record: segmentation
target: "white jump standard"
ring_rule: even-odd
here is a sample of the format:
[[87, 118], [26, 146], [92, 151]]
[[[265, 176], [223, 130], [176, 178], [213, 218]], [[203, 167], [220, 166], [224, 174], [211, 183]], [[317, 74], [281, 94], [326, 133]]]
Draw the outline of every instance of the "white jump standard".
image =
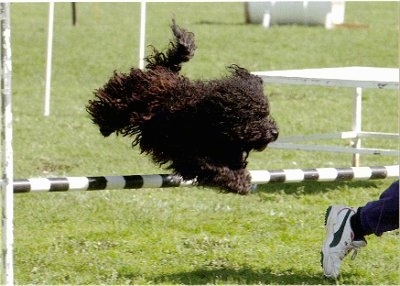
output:
[[[18, 179], [13, 181], [14, 193], [41, 192], [83, 191], [122, 189], [163, 188], [186, 186], [196, 186], [196, 181], [183, 181], [180, 176], [165, 174], [155, 174], [153, 175], [104, 176], [88, 177], [69, 177], [47, 178], [40, 178]], [[250, 171], [253, 184], [281, 183], [289, 183], [315, 181], [323, 182], [344, 181], [369, 180], [399, 177], [399, 165], [394, 165], [390, 166], [360, 167], [338, 168], [293, 169], [271, 170], [254, 170]]]

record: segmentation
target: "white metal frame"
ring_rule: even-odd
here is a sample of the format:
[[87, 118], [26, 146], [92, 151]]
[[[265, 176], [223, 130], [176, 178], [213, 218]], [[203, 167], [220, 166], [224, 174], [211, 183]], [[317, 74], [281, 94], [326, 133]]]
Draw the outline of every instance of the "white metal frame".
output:
[[2, 285], [14, 285], [14, 279], [13, 256], [14, 252], [14, 226], [13, 222], [14, 218], [13, 176], [13, 155], [12, 138], [13, 134], [12, 119], [12, 93], [11, 89], [12, 71], [11, 46], [10, 8], [10, 3], [0, 2], [1, 50], [1, 100], [2, 124], [1, 128], [2, 154], [2, 180], [1, 184], [2, 194], [2, 205], [1, 203], [2, 212]]
[[[351, 131], [323, 134], [293, 136], [281, 138], [275, 142], [270, 144], [269, 147], [274, 148], [301, 150], [337, 152], [353, 154], [352, 166], [359, 166], [360, 154], [375, 154], [395, 156], [399, 155], [399, 150], [375, 148], [361, 148], [361, 142], [362, 138], [369, 137], [391, 139], [400, 139], [399, 133], [371, 132], [362, 131], [362, 88], [389, 89], [399, 89], [399, 69], [395, 68], [363, 67], [354, 66], [352, 67], [322, 68], [312, 69], [283, 70], [273, 71], [257, 71], [252, 73], [263, 78], [264, 83], [306, 85], [310, 85], [338, 87], [348, 87], [355, 88], [355, 92], [353, 96], [353, 114]], [[330, 139], [334, 138], [345, 139], [352, 139], [350, 148], [346, 147], [300, 144], [298, 142], [309, 140]]]
[[56, 4], [52, 0], [49, 4], [48, 30], [47, 46], [46, 65], [45, 94], [45, 98], [44, 103], [45, 101], [44, 110], [44, 116], [49, 116], [50, 114], [50, 98], [51, 86], [52, 64], [52, 54], [53, 42], [54, 20], [54, 5]]
[[[50, 116], [51, 85], [52, 67], [53, 34], [54, 28], [54, 19], [55, 1], [50, 1], [49, 4], [48, 29], [47, 46], [46, 66], [45, 85], [44, 108], [44, 116]], [[140, 0], [140, 28], [139, 51], [139, 68], [142, 69], [144, 68], [145, 46], [146, 24], [146, 0]]]

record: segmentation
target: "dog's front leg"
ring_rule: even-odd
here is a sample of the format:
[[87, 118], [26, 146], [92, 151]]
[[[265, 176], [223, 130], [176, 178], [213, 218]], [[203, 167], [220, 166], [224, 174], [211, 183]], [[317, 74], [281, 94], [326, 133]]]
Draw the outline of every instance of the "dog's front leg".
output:
[[251, 189], [251, 176], [247, 169], [240, 169], [232, 170], [227, 167], [215, 166], [210, 166], [209, 164], [207, 170], [203, 171], [201, 175], [199, 175], [197, 179], [200, 185], [215, 187], [220, 189], [226, 192], [231, 192], [240, 194], [245, 195], [249, 193]]

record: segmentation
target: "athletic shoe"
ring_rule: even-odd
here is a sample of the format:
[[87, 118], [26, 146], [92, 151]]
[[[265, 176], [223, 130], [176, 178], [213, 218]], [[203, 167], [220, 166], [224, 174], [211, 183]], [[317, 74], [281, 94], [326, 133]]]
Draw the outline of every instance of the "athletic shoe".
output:
[[325, 240], [324, 240], [321, 253], [321, 262], [325, 277], [330, 278], [337, 278], [339, 275], [340, 268], [342, 261], [347, 254], [354, 250], [352, 257], [353, 260], [355, 258], [360, 247], [364, 247], [367, 243], [365, 239], [359, 240], [354, 240], [354, 233], [350, 224], [350, 218], [356, 213], [355, 209], [343, 206], [331, 206], [327, 209], [325, 218], [326, 234]]

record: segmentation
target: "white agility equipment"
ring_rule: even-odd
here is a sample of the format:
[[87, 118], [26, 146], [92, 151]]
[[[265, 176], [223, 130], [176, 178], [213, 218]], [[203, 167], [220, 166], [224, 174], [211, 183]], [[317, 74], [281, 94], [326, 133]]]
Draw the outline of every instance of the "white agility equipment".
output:
[[[362, 131], [362, 93], [364, 88], [373, 89], [378, 89], [399, 90], [399, 68], [393, 68], [370, 67], [354, 66], [349, 67], [321, 68], [286, 70], [262, 71], [256, 71], [251, 73], [262, 78], [264, 83], [301, 85], [314, 86], [354, 88], [353, 101], [353, 117], [350, 131], [322, 134], [304, 135], [281, 137], [275, 142], [269, 144], [269, 148], [276, 148], [296, 150], [319, 151], [346, 153], [353, 154], [352, 166], [360, 166], [360, 154], [367, 154], [391, 156], [399, 156], [399, 150], [395, 149], [369, 148], [361, 147], [362, 138], [375, 138], [400, 140], [399, 133], [376, 132]], [[307, 144], [301, 144], [301, 142], [307, 141], [329, 139], [336, 139], [349, 139], [351, 147], [347, 147], [327, 145]]]
[[12, 71], [11, 48], [10, 6], [10, 3], [0, 2], [1, 40], [1, 99], [2, 121], [1, 137], [2, 143], [2, 181], [1, 185], [2, 189], [2, 262], [2, 285], [14, 285], [13, 250], [14, 238], [13, 231], [14, 227], [13, 222], [14, 216], [13, 207], [14, 209], [13, 186], [13, 170], [12, 123], [12, 104], [11, 87]]
[[245, 2], [245, 7], [246, 23], [256, 23], [261, 24], [266, 28], [276, 24], [283, 24], [322, 25], [327, 29], [332, 29], [337, 25], [344, 24], [345, 12], [345, 1], [341, 0], [329, 1], [277, 1], [276, 0], [270, 1], [264, 0], [266, 1], [251, 1]]

